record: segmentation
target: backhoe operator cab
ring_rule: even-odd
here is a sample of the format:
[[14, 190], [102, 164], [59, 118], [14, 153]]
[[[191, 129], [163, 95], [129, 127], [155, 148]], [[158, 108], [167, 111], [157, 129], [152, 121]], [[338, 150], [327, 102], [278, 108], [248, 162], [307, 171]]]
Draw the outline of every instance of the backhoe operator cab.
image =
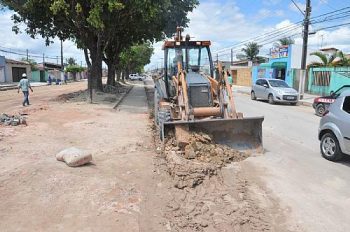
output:
[[[163, 47], [165, 60], [164, 61], [165, 72], [164, 75], [164, 82], [169, 84], [165, 86], [167, 98], [171, 98], [177, 96], [174, 88], [172, 79], [178, 75], [179, 67], [186, 72], [186, 77], [189, 93], [190, 105], [193, 107], [199, 107], [212, 106], [212, 102], [210, 88], [210, 83], [206, 77], [213, 77], [214, 69], [210, 49], [211, 41], [190, 41], [190, 37], [188, 34], [185, 39], [183, 39], [180, 31], [172, 42], [171, 40], [166, 41]], [[193, 96], [197, 94], [197, 97]], [[200, 98], [204, 97], [204, 99]]]

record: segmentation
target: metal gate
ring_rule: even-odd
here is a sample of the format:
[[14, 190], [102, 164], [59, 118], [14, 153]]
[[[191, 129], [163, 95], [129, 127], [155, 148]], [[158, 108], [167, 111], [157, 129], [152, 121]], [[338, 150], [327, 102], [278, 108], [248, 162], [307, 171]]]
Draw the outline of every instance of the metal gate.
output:
[[12, 81], [15, 82], [19, 82], [21, 80], [23, 72], [24, 73], [26, 73], [26, 68], [12, 67]]

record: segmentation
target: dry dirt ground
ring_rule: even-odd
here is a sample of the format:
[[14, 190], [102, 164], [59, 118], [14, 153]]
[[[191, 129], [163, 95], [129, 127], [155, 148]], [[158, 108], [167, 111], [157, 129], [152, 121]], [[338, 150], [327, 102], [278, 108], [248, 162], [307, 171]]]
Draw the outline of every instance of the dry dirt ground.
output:
[[[52, 100], [61, 94], [86, 89], [86, 83], [76, 83], [66, 86], [52, 86], [36, 88], [31, 96], [31, 106], [24, 108], [20, 106], [21, 97], [14, 91], [0, 92], [0, 112], [9, 113], [24, 112], [28, 114], [28, 126], [0, 127], [0, 231], [297, 231], [301, 230], [288, 219], [288, 208], [281, 208], [278, 202], [259, 179], [259, 172], [245, 162], [233, 163], [221, 169], [216, 169], [214, 175], [204, 175], [202, 183], [196, 186], [178, 188], [173, 174], [183, 171], [192, 175], [192, 166], [186, 171], [176, 167], [178, 157], [174, 157], [157, 154], [145, 91], [142, 83], [138, 83], [116, 109], [113, 109], [118, 96], [111, 94], [96, 95], [95, 104], [90, 104], [80, 98], [75, 100], [63, 101]], [[70, 168], [65, 163], [56, 161], [55, 154], [64, 149], [72, 146], [87, 150], [93, 154], [93, 163], [77, 168]]]

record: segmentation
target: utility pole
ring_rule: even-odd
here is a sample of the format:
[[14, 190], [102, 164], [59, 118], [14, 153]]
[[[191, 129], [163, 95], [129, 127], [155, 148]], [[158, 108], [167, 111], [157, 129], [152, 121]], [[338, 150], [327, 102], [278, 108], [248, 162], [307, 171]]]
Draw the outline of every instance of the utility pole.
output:
[[45, 70], [45, 54], [43, 52], [43, 67]]
[[64, 71], [63, 56], [63, 41], [61, 38], [61, 71], [63, 72]]
[[233, 49], [231, 47], [231, 65], [233, 65]]
[[304, 19], [303, 40], [302, 51], [301, 68], [301, 72], [299, 84], [299, 91], [300, 99], [303, 99], [304, 89], [304, 85], [307, 73], [306, 72], [306, 65], [307, 53], [308, 43], [309, 27], [310, 23], [311, 5], [311, 0], [306, 0], [306, 7], [304, 17], [305, 15]]
[[30, 50], [26, 49], [26, 57], [27, 63], [29, 60], [29, 51]]

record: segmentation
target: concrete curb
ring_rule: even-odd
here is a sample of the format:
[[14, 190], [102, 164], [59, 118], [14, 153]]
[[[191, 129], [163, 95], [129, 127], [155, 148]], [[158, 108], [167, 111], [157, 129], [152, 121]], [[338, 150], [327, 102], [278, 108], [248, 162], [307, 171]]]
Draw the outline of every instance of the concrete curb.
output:
[[114, 107], [113, 108], [113, 109], [117, 109], [117, 108], [124, 99], [129, 93], [132, 89], [133, 89], [134, 85], [131, 85], [131, 87], [118, 99]]

